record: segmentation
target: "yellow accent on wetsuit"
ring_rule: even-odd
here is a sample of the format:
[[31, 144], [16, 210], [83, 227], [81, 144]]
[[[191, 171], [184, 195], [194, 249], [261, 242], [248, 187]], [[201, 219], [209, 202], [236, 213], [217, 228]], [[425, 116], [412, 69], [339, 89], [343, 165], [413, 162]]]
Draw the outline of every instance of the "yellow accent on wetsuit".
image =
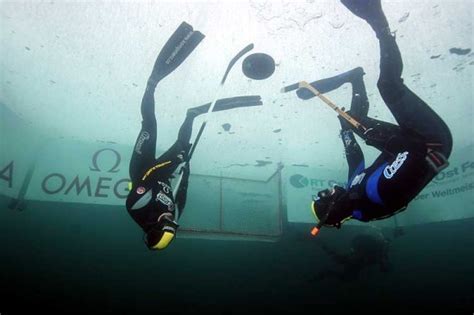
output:
[[174, 234], [170, 232], [164, 232], [164, 233], [160, 240], [157, 244], [152, 247], [154, 249], [163, 249], [167, 247], [174, 237]]
[[148, 170], [142, 178], [142, 181], [146, 179], [152, 172], [159, 168], [167, 165], [171, 163], [171, 161], [168, 161], [161, 163], [154, 166]]

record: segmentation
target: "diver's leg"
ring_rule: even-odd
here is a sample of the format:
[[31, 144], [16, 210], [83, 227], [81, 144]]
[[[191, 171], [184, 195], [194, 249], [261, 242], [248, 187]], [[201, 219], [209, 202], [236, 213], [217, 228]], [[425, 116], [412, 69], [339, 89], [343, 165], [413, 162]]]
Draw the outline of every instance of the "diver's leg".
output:
[[[352, 131], [352, 127], [342, 116], [338, 116], [341, 126], [341, 131], [340, 133], [344, 148], [346, 159], [349, 167], [348, 170], [348, 176], [347, 189], [349, 188], [354, 178], [365, 168], [364, 155]], [[357, 120], [367, 117], [369, 104], [363, 78], [363, 71], [360, 76], [355, 76], [351, 82], [352, 86], [352, 98], [351, 107], [348, 113]]]
[[343, 143], [345, 155], [349, 168], [348, 167], [347, 189], [349, 188], [353, 180], [358, 174], [364, 170], [365, 166], [364, 156], [362, 151], [354, 136], [353, 132], [350, 130], [341, 130], [341, 138]]
[[182, 124], [178, 133], [178, 137], [174, 144], [156, 160], [155, 164], [165, 163], [163, 162], [171, 161], [173, 164], [165, 169], [161, 170], [164, 177], [170, 177], [179, 165], [181, 163], [187, 160], [187, 156], [191, 147], [190, 140], [192, 133], [192, 129], [194, 118], [203, 113], [200, 109], [191, 108], [187, 112], [186, 118]]
[[199, 115], [207, 112], [207, 110], [203, 112], [201, 107], [197, 107], [199, 108], [194, 108], [188, 109], [185, 120], [182, 124], [178, 133], [178, 139], [177, 139], [181, 144], [184, 147], [189, 147], [190, 143], [190, 141], [194, 119]]
[[147, 167], [150, 167], [154, 161], [155, 157], [156, 143], [157, 125], [154, 110], [155, 112], [155, 105], [154, 96], [155, 86], [151, 84], [147, 84], [146, 90], [142, 99], [141, 107], [142, 121], [142, 127], [135, 144], [129, 167], [129, 172], [132, 182], [136, 182], [143, 174]]
[[428, 147], [443, 154], [445, 158], [448, 158], [452, 149], [452, 138], [450, 130], [443, 120], [420, 98], [403, 84], [403, 79], [401, 79], [401, 74], [403, 66], [399, 49], [394, 36], [383, 32], [379, 39], [381, 54], [381, 59], [380, 63], [381, 71], [378, 83], [378, 87], [382, 97], [395, 118], [400, 127], [412, 135], [413, 131], [423, 137]]
[[352, 117], [358, 120], [364, 119], [368, 115], [369, 107], [369, 103], [365, 86], [363, 78], [363, 72], [357, 76], [353, 76], [353, 77], [350, 83], [352, 84], [352, 96], [351, 107], [349, 113]]
[[[351, 108], [347, 112], [351, 117], [360, 122], [364, 121], [367, 117], [368, 112], [369, 108], [369, 103], [365, 86], [363, 78], [364, 73], [363, 71], [355, 75], [350, 78], [350, 82], [352, 86], [352, 91]], [[352, 125], [346, 120], [341, 117], [343, 116], [337, 116], [340, 120], [342, 131], [352, 129]], [[363, 68], [356, 68], [359, 69]], [[341, 109], [344, 110], [344, 108]]]
[[386, 27], [388, 27], [388, 24], [383, 13], [381, 4], [381, 0], [341, 0], [341, 3], [345, 6], [355, 15], [367, 21], [377, 34]]
[[364, 159], [362, 151], [355, 138], [353, 132], [365, 140], [369, 145], [373, 145], [381, 151], [383, 151], [388, 140], [396, 134], [397, 136], [400, 132], [400, 127], [396, 125], [378, 120], [368, 117], [369, 103], [365, 86], [362, 75], [354, 76], [351, 81], [352, 87], [352, 97], [351, 108], [347, 113], [361, 124], [368, 129], [376, 129], [378, 133], [376, 135], [377, 139], [374, 139], [374, 133], [370, 133], [370, 139], [368, 134], [364, 134], [362, 130], [356, 129], [341, 116], [338, 116], [341, 126], [341, 136], [345, 150], [345, 152], [349, 167], [349, 184], [351, 178], [358, 173], [358, 169], [363, 169], [364, 165]]
[[405, 86], [401, 77], [403, 68], [403, 64], [401, 54], [395, 38], [391, 33], [387, 20], [381, 8], [380, 0], [342, 0], [342, 3], [348, 7], [353, 13], [366, 20], [375, 32], [380, 44], [380, 76], [378, 82], [378, 88], [382, 97], [399, 125], [406, 134], [410, 137], [416, 134], [421, 135], [429, 148], [441, 153], [448, 159], [452, 148], [452, 137], [449, 129], [443, 120], [422, 100]]
[[[341, 126], [341, 131], [340, 133], [344, 148], [346, 159], [349, 167], [348, 170], [348, 177], [347, 188], [349, 188], [354, 178], [365, 168], [364, 155], [353, 133], [352, 127], [342, 116], [338, 116]], [[351, 82], [352, 86], [352, 98], [351, 107], [348, 113], [350, 115], [355, 119], [359, 121], [366, 118], [368, 113], [369, 105], [362, 72], [361, 75], [354, 77]]]

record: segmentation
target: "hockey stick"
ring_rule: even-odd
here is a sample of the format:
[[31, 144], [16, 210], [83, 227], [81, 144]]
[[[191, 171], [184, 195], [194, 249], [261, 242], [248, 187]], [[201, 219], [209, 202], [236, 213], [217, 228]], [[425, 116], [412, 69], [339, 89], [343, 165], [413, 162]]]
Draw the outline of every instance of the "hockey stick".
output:
[[[235, 64], [241, 57], [254, 48], [254, 43], [248, 45], [244, 48], [235, 56], [232, 59], [229, 63], [222, 79], [219, 86], [214, 99], [209, 108], [208, 113], [212, 112], [222, 90], [229, 73]], [[184, 174], [184, 168], [188, 167], [191, 158], [199, 141], [206, 126], [208, 119], [208, 115], [206, 115], [206, 118], [203, 123], [202, 123], [198, 133], [189, 153], [185, 165], [181, 167], [180, 171], [180, 175], [176, 184], [173, 191], [173, 196], [175, 200]], [[177, 222], [179, 215], [179, 208], [175, 212], [175, 221]]]
[[[306, 81], [302, 81], [298, 83], [298, 88], [305, 88], [312, 92], [316, 96], [317, 96], [334, 110], [349, 123], [357, 129], [362, 131], [366, 131], [368, 129], [351, 116], [341, 109], [329, 99], [308, 83]], [[281, 92], [287, 92], [293, 90], [295, 86], [291, 86], [285, 87], [281, 89]]]

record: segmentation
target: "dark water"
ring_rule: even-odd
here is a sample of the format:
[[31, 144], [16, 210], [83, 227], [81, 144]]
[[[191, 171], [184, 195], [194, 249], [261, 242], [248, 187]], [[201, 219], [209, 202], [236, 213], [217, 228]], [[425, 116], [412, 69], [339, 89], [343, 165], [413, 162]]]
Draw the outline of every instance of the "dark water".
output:
[[[363, 271], [355, 281], [344, 282], [329, 278], [321, 281], [311, 280], [321, 271], [333, 265], [332, 260], [319, 248], [319, 241], [342, 253], [349, 250], [351, 239], [361, 232], [361, 228], [348, 226], [339, 231], [325, 229], [317, 239], [307, 237], [310, 226], [289, 226], [281, 241], [275, 243], [251, 241], [217, 241], [178, 238], [168, 250], [160, 252], [149, 252], [142, 243], [141, 235], [122, 207], [114, 207], [33, 203], [23, 213], [6, 209], [7, 200], [3, 197], [1, 217], [1, 314], [42, 313], [50, 314], [93, 313], [128, 314], [198, 313], [245, 314], [255, 311], [262, 313], [281, 311], [292, 313], [319, 314], [334, 311], [352, 312], [357, 309], [364, 311], [390, 312], [394, 310], [442, 312], [448, 314], [459, 311], [472, 315], [474, 296], [474, 220], [456, 221], [404, 228], [404, 235], [393, 240], [390, 247], [389, 256], [393, 269], [390, 273], [381, 273], [375, 266]], [[382, 230], [387, 237], [393, 238], [393, 230]]]

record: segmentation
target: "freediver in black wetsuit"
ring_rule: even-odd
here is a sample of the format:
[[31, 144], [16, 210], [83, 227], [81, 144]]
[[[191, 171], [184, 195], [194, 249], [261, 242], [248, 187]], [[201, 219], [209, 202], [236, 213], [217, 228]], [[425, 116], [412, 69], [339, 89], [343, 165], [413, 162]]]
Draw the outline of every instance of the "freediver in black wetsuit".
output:
[[[177, 219], [182, 215], [186, 202], [189, 174], [189, 159], [188, 154], [191, 147], [190, 140], [193, 122], [198, 115], [207, 113], [212, 103], [209, 103], [189, 109], [185, 119], [179, 131], [177, 141], [164, 153], [159, 157], [155, 159], [157, 134], [157, 124], [155, 116], [155, 89], [158, 83], [181, 64], [196, 47], [205, 36], [198, 31], [194, 31], [190, 25], [183, 22], [171, 37], [162, 49], [155, 62], [153, 70], [147, 82], [147, 86], [141, 104], [142, 126], [136, 141], [129, 166], [129, 170], [132, 186], [126, 201], [126, 207], [129, 214], [145, 233], [144, 243], [152, 250], [160, 250], [166, 248], [175, 237], [178, 227]], [[261, 96], [240, 96], [217, 100], [212, 111], [218, 111], [241, 107], [262, 105]], [[174, 195], [170, 181], [175, 171], [181, 163], [185, 163], [181, 169], [183, 176]]]
[[[443, 120], [422, 100], [403, 83], [402, 74], [403, 65], [401, 55], [394, 36], [391, 32], [379, 0], [340, 0], [350, 11], [367, 22], [375, 32], [380, 44], [380, 74], [377, 87], [384, 101], [399, 125], [381, 121], [368, 117], [369, 104], [363, 80], [364, 71], [360, 67], [334, 77], [316, 81], [310, 84], [322, 93], [331, 91], [346, 83], [351, 83], [353, 88], [351, 108], [347, 113], [361, 123], [366, 128], [356, 128], [340, 116], [341, 128], [341, 135], [349, 167], [348, 182], [345, 188], [339, 186], [319, 192], [312, 204], [313, 210], [319, 221], [318, 225], [311, 233], [318, 234], [320, 226], [330, 226], [339, 228], [345, 220], [354, 219], [361, 221], [379, 220], [389, 217], [406, 208], [408, 204], [437, 174], [441, 170], [447, 166], [452, 147], [452, 137], [449, 129]], [[366, 168], [363, 154], [355, 138], [354, 133], [361, 137], [369, 145], [378, 149], [381, 153], [371, 166]], [[301, 99], [308, 99], [316, 96], [307, 88], [299, 88], [296, 93]]]

